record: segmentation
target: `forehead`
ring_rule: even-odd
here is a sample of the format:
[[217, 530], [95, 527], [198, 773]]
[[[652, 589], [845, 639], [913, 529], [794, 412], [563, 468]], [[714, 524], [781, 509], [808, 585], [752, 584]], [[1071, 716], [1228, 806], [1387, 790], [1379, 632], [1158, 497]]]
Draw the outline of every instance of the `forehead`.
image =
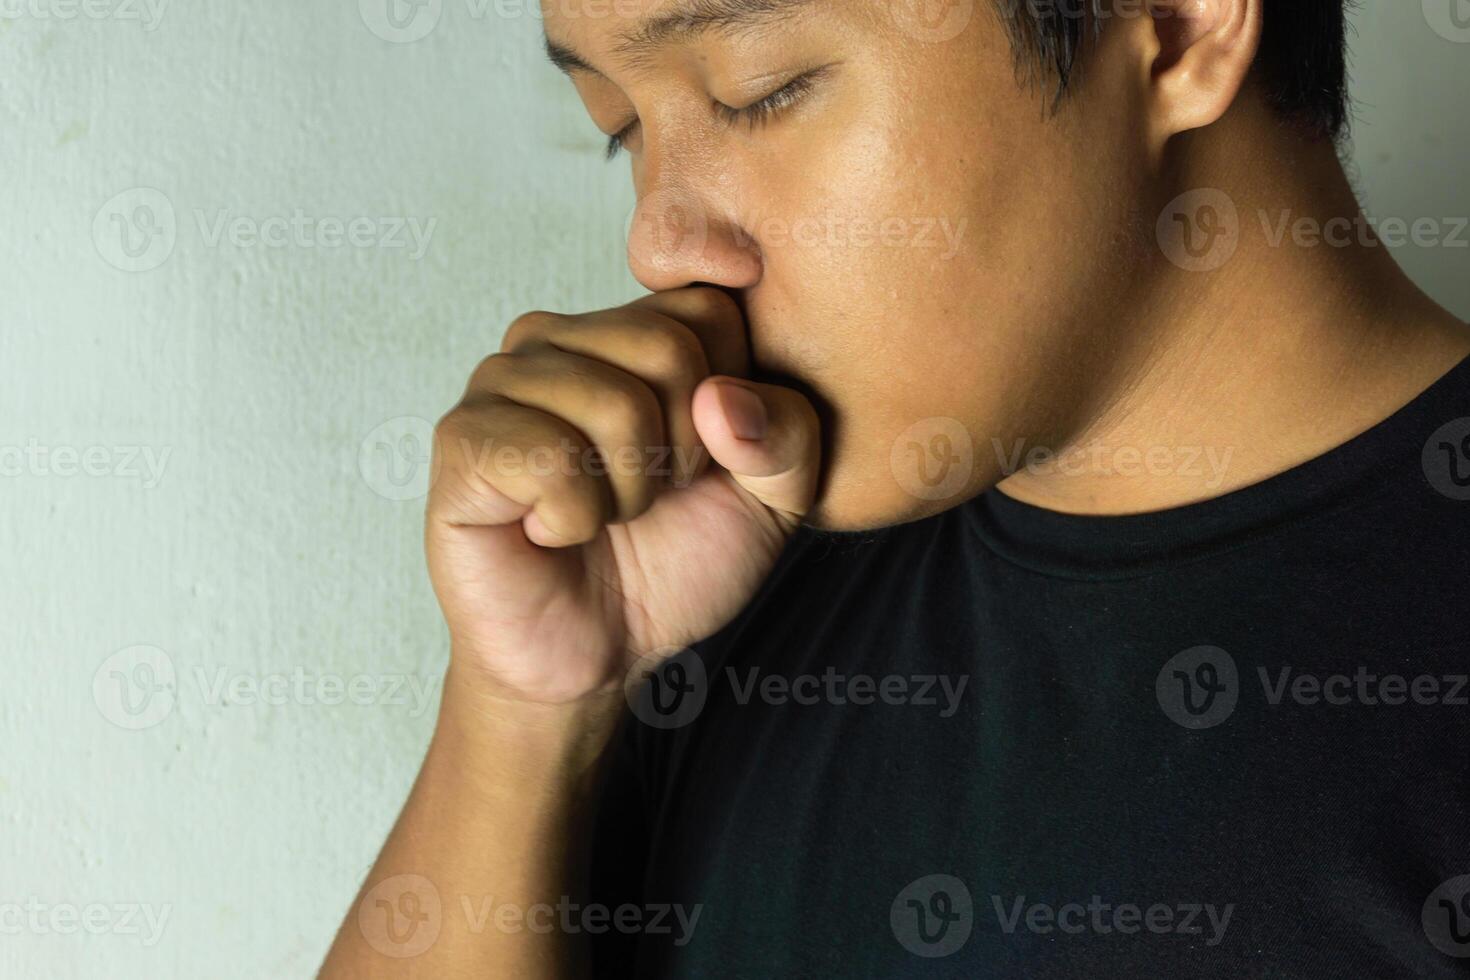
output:
[[686, 43], [712, 33], [734, 33], [767, 27], [817, 4], [818, 0], [541, 0], [548, 42], [554, 59], [565, 68], [581, 70], [589, 68], [586, 55], [595, 50], [606, 50], [633, 60], [662, 47]]
[[538, 0], [549, 35], [553, 30], [577, 30], [589, 26], [593, 29], [620, 29], [673, 8], [680, 0]]

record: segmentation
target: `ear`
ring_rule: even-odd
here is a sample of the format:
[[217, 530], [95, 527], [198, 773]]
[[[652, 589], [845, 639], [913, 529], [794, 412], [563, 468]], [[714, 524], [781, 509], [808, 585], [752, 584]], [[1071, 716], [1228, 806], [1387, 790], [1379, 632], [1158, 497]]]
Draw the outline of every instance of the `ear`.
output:
[[1224, 115], [1244, 86], [1258, 52], [1261, 37], [1264, 0], [1147, 0], [1155, 48], [1149, 61], [1149, 112], [1154, 146], [1160, 148], [1173, 135], [1211, 125]]

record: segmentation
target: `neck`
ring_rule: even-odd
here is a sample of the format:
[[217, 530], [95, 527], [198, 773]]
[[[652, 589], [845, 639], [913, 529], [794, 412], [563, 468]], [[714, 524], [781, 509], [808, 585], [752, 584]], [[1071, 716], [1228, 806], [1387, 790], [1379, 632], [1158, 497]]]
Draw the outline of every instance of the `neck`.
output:
[[[1365, 221], [1333, 145], [1298, 141], [1264, 112], [1242, 107], [1215, 126], [1175, 141], [1169, 187], [1223, 190], [1238, 215], [1239, 241], [1232, 254], [1223, 235], [1217, 252], [1203, 254], [1208, 232], [1228, 210], [1198, 211], [1199, 191], [1182, 209], [1197, 220], [1188, 243], [1166, 234], [1121, 306], [1127, 327], [1107, 379], [1085, 414], [1047, 440], [1057, 457], [1024, 466], [1000, 484], [1001, 491], [1026, 503], [1070, 513], [1112, 515], [1149, 512], [1198, 502], [1259, 482], [1339, 446], [1403, 407], [1470, 352], [1466, 327], [1413, 286]], [[1187, 272], [1168, 256], [1218, 268]]]

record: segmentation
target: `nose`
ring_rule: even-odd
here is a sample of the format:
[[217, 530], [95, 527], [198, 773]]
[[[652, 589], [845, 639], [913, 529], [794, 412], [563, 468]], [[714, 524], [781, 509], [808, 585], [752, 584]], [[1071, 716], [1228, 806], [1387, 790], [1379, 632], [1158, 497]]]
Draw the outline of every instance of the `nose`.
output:
[[628, 242], [629, 268], [640, 283], [654, 293], [701, 283], [742, 290], [759, 283], [762, 273], [762, 254], [754, 236], [744, 229], [730, 216], [686, 183], [665, 182], [648, 189], [640, 198], [629, 229]]

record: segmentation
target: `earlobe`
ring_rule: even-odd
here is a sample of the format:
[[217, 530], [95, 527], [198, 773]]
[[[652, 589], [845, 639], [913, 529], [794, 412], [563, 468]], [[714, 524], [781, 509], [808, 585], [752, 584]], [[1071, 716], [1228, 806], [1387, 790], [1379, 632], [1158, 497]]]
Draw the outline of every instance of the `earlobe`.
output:
[[1243, 88], [1259, 49], [1263, 0], [1147, 0], [1158, 52], [1150, 67], [1151, 112], [1156, 148], [1176, 134], [1211, 125], [1224, 115]]

